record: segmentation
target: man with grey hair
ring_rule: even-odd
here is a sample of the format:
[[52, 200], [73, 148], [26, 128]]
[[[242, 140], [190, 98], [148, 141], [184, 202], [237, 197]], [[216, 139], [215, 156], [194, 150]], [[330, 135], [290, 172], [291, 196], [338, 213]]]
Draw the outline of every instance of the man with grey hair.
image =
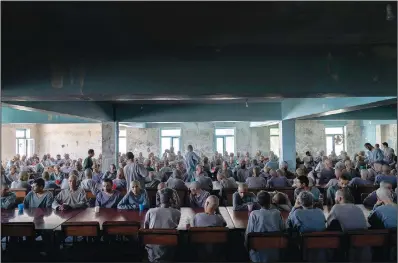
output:
[[344, 231], [355, 230], [367, 229], [367, 223], [364, 215], [362, 211], [359, 207], [354, 204], [354, 199], [350, 192], [347, 188], [343, 188], [336, 191], [335, 200], [336, 204], [332, 208], [327, 218], [327, 223], [328, 227], [334, 230], [340, 230]]
[[188, 189], [186, 185], [182, 179], [181, 171], [177, 169], [176, 168], [173, 172], [172, 176], [168, 179], [166, 183], [167, 187], [172, 189], [179, 190], [188, 190]]
[[[145, 218], [144, 224], [145, 228], [154, 229], [176, 229], [179, 223], [181, 216], [181, 212], [178, 210], [170, 206], [170, 202], [171, 198], [170, 191], [163, 189], [159, 194], [160, 207], [152, 208], [147, 211]], [[156, 245], [145, 245], [148, 253], [148, 260], [151, 262], [167, 261], [171, 261], [173, 258], [175, 247], [170, 246]]]
[[250, 192], [248, 192], [248, 185], [244, 183], [240, 183], [239, 185], [238, 183], [238, 191], [234, 193], [232, 197], [233, 201], [233, 210], [235, 211], [248, 210], [248, 205], [254, 205], [257, 201], [257, 199], [254, 193]]
[[313, 208], [314, 199], [312, 193], [306, 191], [302, 191], [296, 199], [296, 202], [288, 217], [287, 222], [288, 227], [301, 233], [306, 232], [315, 232], [324, 231], [326, 228], [325, 222], [326, 220], [322, 210], [318, 208]]
[[391, 229], [397, 227], [397, 215], [398, 209], [397, 205], [393, 201], [393, 197], [392, 193], [389, 189], [385, 188], [379, 188], [376, 192], [377, 198], [378, 200], [368, 218], [370, 225], [374, 228], [382, 228]]
[[[366, 197], [363, 202], [364, 206], [368, 207], [372, 207], [376, 204], [377, 200], [377, 197], [376, 190], [375, 190]], [[397, 203], [397, 195], [394, 191], [393, 193], [393, 188], [391, 183], [384, 181], [383, 180], [380, 184], [380, 188], [378, 189], [383, 188], [388, 189], [392, 194], [394, 204], [395, 203]]]
[[205, 204], [205, 202], [208, 196], [210, 196], [210, 193], [206, 191], [201, 189], [200, 183], [195, 181], [190, 184], [190, 194], [189, 198], [190, 206], [193, 208], [203, 208]]
[[209, 195], [211, 196], [208, 196], [205, 202], [204, 209], [204, 213], [197, 213], [194, 217], [192, 222], [192, 226], [195, 227], [219, 227], [226, 226], [226, 222], [220, 214], [216, 214], [219, 206], [219, 201], [218, 197], [214, 195]]
[[53, 210], [66, 210], [78, 208], [84, 208], [88, 206], [88, 203], [86, 197], [86, 193], [83, 188], [78, 188], [77, 185], [77, 179], [76, 175], [72, 174], [68, 177], [69, 189], [65, 189], [60, 192], [57, 196], [55, 196], [52, 206]]
[[252, 176], [247, 178], [246, 180], [246, 184], [247, 184], [249, 188], [264, 188], [267, 186], [267, 182], [265, 178], [264, 177], [260, 177], [260, 174], [261, 170], [259, 166], [256, 166], [252, 168]]

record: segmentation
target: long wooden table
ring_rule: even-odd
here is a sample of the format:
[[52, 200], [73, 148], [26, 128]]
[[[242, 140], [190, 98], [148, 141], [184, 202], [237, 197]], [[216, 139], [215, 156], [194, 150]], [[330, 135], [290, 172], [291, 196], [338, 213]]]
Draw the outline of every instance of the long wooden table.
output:
[[1, 209], [1, 223], [25, 222], [23, 223], [34, 222], [36, 230], [47, 230], [45, 231], [53, 230], [69, 219], [84, 211], [84, 209], [80, 209], [65, 211], [55, 211], [50, 208], [45, 209], [41, 208], [33, 208], [31, 209], [24, 209], [22, 213], [18, 209], [10, 210]]
[[[249, 216], [249, 212], [247, 211], [234, 211], [232, 206], [231, 206], [226, 207], [226, 208], [230, 216], [235, 227], [235, 228], [240, 229], [246, 229], [248, 221]], [[362, 212], [363, 212], [366, 219], [367, 219], [371, 211], [362, 205], [355, 205], [360, 208], [361, 208]], [[331, 208], [324, 206], [323, 213], [324, 211], [325, 218], [327, 218]], [[282, 217], [286, 220], [287, 220], [289, 213], [287, 212], [281, 212]]]
[[102, 229], [102, 224], [106, 221], [118, 221], [122, 222], [127, 221], [131, 221], [140, 222], [142, 228], [144, 223], [146, 212], [147, 210], [142, 211], [126, 210], [121, 210], [110, 208], [101, 208], [97, 214], [93, 208], [86, 208], [86, 209], [74, 216], [67, 220], [67, 222], [81, 222], [94, 221], [99, 222], [101, 231]]

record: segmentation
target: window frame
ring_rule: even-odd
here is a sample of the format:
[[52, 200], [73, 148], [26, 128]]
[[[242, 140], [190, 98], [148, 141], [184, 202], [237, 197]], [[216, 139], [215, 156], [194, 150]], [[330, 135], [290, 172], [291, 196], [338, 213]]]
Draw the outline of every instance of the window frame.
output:
[[[339, 155], [341, 153], [336, 153], [335, 146], [335, 141], [334, 137], [337, 135], [342, 135], [343, 137], [343, 148], [345, 152], [347, 148], [346, 139], [346, 127], [345, 125], [343, 126], [335, 126], [325, 127], [325, 132], [324, 130], [325, 138], [326, 148], [326, 152], [329, 156], [330, 153], [328, 152], [327, 145], [327, 141], [328, 137], [331, 137], [332, 139], [332, 151], [334, 151], [336, 155]], [[326, 128], [342, 128], [342, 133], [326, 134]]]
[[[16, 147], [15, 152], [21, 156], [25, 155], [23, 156], [29, 157], [34, 154], [35, 142], [35, 140], [30, 136], [31, 134], [31, 129], [25, 128], [19, 128], [15, 130], [16, 141]], [[19, 151], [19, 143], [20, 141], [24, 141], [25, 145], [25, 149], [24, 153], [20, 152]], [[32, 142], [32, 153], [28, 153], [28, 146], [29, 142]], [[17, 137], [17, 132], [18, 132], [21, 131], [24, 133], [23, 137]], [[27, 137], [27, 133], [29, 133], [29, 137]]]
[[[280, 156], [280, 147], [281, 149], [280, 144], [280, 130], [278, 126], [271, 126], [270, 128], [269, 126], [270, 133], [269, 131], [270, 137], [270, 151], [272, 151], [278, 156]], [[278, 137], [279, 144], [278, 148], [278, 152], [275, 152], [275, 149], [272, 149], [271, 146], [272, 142], [272, 138], [276, 138], [274, 137]], [[278, 135], [271, 134], [271, 129], [277, 129], [278, 131]]]
[[[236, 127], [218, 127], [214, 129], [214, 151], [217, 151], [217, 138], [222, 138], [223, 140], [223, 152], [221, 152], [222, 156], [226, 150], [226, 139], [232, 137], [234, 142], [234, 152], [232, 153], [236, 154]], [[220, 129], [224, 129], [233, 130], [233, 135], [216, 135], [216, 131]]]
[[[182, 137], [182, 129], [179, 127], [163, 127], [165, 128], [161, 128], [159, 132], [160, 140], [160, 152], [161, 150], [160, 156], [164, 155], [163, 154], [165, 149], [163, 149], [162, 140], [164, 138], [170, 138], [170, 146], [174, 148], [174, 152], [176, 153], [179, 151], [181, 151]], [[180, 136], [162, 136], [162, 131], [164, 130], [179, 130], [180, 132]], [[179, 148], [177, 149], [173, 144], [174, 139], [178, 139], [177, 138], [179, 139]]]
[[[118, 151], [122, 153], [123, 154], [123, 152], [121, 152], [120, 147], [120, 139], [122, 139], [120, 138], [125, 139], [125, 147], [124, 147], [126, 151], [124, 153], [127, 153], [127, 129], [120, 129], [119, 127], [118, 141], [119, 145], [118, 146]], [[125, 135], [120, 135], [120, 131], [122, 130], [125, 131]]]

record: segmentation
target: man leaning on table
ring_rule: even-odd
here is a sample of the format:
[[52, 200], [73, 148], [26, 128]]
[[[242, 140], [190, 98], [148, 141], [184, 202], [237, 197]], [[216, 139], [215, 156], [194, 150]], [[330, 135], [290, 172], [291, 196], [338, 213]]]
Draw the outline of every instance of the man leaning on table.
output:
[[255, 204], [257, 198], [256, 197], [253, 192], [248, 192], [248, 185], [244, 183], [240, 183], [238, 186], [238, 190], [234, 193], [232, 198], [233, 200], [233, 210], [235, 211], [244, 210], [248, 210], [248, 204]]
[[68, 179], [69, 189], [65, 189], [60, 192], [55, 198], [52, 205], [52, 208], [56, 210], [66, 210], [78, 208], [84, 208], [88, 206], [88, 203], [86, 197], [86, 193], [84, 189], [80, 188], [77, 187], [77, 177], [75, 174], [71, 174]]
[[107, 178], [102, 181], [103, 191], [99, 192], [96, 197], [95, 206], [97, 206], [105, 208], [117, 208], [118, 203], [121, 201], [122, 197], [121, 193], [119, 191], [115, 190], [112, 189], [113, 185], [113, 183], [111, 179]]
[[122, 199], [117, 206], [118, 209], [138, 210], [140, 204], [144, 206], [144, 210], [145, 209], [149, 208], [149, 201], [147, 193], [145, 189], [141, 189], [141, 185], [140, 181], [136, 180], [130, 183], [131, 187], [130, 191], [126, 193], [126, 194]]

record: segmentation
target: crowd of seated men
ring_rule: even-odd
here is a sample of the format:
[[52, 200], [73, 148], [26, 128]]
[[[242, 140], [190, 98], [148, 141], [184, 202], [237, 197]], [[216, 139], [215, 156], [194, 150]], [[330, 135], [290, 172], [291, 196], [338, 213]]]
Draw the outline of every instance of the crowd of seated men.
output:
[[[250, 215], [247, 232], [283, 231], [286, 227], [301, 232], [321, 231], [339, 226], [341, 230], [364, 229], [367, 222], [354, 205], [350, 186], [375, 185], [379, 187], [365, 198], [364, 205], [374, 207], [367, 221], [373, 227], [396, 228], [397, 222], [397, 189], [397, 162], [393, 150], [383, 143], [384, 151], [367, 143], [365, 147], [369, 151], [357, 153], [352, 161], [344, 151], [339, 157], [333, 153], [326, 157], [321, 151], [314, 159], [308, 151], [303, 159], [297, 158], [297, 169], [295, 173], [288, 170], [288, 163], [280, 161], [272, 151], [266, 159], [259, 151], [253, 159], [247, 152], [244, 157], [238, 153], [236, 157], [233, 153], [216, 154], [210, 159], [204, 156], [200, 157], [193, 151], [193, 146], [188, 146], [186, 155], [174, 154], [174, 149], [166, 150], [162, 158], [157, 158], [152, 152], [146, 160], [140, 153], [136, 159], [132, 152], [120, 155], [118, 168], [112, 164], [106, 172], [102, 174], [100, 159], [94, 160], [94, 151], [90, 149], [86, 159], [70, 160], [68, 154], [62, 160], [59, 154], [54, 161], [48, 154], [41, 161], [35, 156], [29, 159], [16, 157], [2, 171], [1, 209], [15, 208], [15, 194], [8, 188], [25, 188], [28, 192], [24, 201], [25, 207], [51, 207], [57, 210], [64, 210], [92, 206], [123, 209], [138, 210], [140, 205], [150, 209], [146, 188], [157, 188], [156, 203], [157, 208], [151, 208], [147, 214], [147, 223], [153, 227], [175, 228], [178, 223], [179, 214], [178, 210], [182, 203], [177, 194], [177, 190], [189, 190], [189, 203], [191, 207], [205, 207], [209, 200], [213, 203], [223, 202], [221, 193], [218, 197], [209, 194], [213, 190], [237, 189], [232, 198], [233, 210], [248, 210], [250, 206], [254, 211]], [[260, 191], [257, 195], [250, 192], [248, 188], [281, 188], [294, 187], [294, 207], [285, 193]], [[253, 261], [260, 262], [271, 260], [275, 255], [266, 251], [250, 251], [250, 256]], [[163, 248], [154, 247], [149, 248], [152, 259], [159, 258]], [[320, 208], [325, 203], [334, 206], [326, 219]], [[281, 222], [280, 211], [290, 212], [287, 222]], [[55, 196], [44, 188], [59, 188], [63, 190]], [[87, 200], [86, 191], [90, 191], [96, 197], [92, 204]], [[326, 201], [318, 188], [325, 187]], [[352, 220], [361, 215], [364, 220]], [[162, 211], [163, 206], [174, 210]], [[163, 218], [168, 222], [166, 227], [163, 223]], [[155, 216], [156, 213], [162, 214], [162, 218]]]

